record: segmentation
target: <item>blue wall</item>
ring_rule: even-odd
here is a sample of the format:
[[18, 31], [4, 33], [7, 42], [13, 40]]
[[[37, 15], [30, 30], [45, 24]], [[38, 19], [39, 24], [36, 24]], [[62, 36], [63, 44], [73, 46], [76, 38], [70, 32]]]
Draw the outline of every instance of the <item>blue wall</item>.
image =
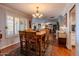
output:
[[42, 19], [32, 19], [32, 23], [45, 23], [49, 22], [49, 20], [44, 18]]

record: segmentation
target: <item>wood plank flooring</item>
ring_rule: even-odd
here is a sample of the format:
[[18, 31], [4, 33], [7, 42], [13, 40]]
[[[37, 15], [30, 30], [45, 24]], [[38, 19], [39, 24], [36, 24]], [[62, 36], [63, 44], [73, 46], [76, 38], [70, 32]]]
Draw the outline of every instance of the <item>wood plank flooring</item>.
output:
[[[47, 52], [48, 54], [45, 55], [50, 56], [75, 56], [75, 52], [76, 50], [73, 46], [72, 50], [68, 50], [67, 48], [62, 45], [59, 45], [57, 40], [56, 40], [54, 35], [52, 34], [51, 33], [49, 39], [50, 37], [50, 47], [48, 47]], [[6, 54], [15, 49], [21, 46], [20, 45], [18, 42], [17, 44], [13, 45], [1, 50], [2, 55], [3, 54]]]

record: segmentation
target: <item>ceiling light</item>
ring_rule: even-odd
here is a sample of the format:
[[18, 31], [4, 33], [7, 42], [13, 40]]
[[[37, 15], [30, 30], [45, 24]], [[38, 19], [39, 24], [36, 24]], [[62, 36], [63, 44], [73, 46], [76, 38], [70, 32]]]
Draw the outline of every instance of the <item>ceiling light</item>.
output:
[[39, 7], [36, 7], [36, 11], [33, 15], [32, 13], [33, 18], [42, 18], [43, 16], [43, 14], [39, 12], [38, 8], [39, 10]]

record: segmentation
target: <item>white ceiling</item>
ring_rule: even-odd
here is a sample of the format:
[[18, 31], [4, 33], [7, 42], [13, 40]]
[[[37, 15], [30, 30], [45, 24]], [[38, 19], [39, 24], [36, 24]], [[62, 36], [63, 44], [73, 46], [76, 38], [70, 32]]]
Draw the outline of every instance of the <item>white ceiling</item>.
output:
[[8, 3], [4, 4], [10, 7], [14, 8], [23, 12], [27, 14], [31, 15], [36, 11], [36, 7], [39, 6], [40, 13], [41, 11], [45, 16], [50, 17], [52, 17], [60, 15], [64, 9], [66, 5], [67, 4], [62, 3], [64, 4], [60, 3], [47, 3], [49, 4], [45, 3], [39, 3], [41, 4], [37, 3], [33, 4], [35, 3]]

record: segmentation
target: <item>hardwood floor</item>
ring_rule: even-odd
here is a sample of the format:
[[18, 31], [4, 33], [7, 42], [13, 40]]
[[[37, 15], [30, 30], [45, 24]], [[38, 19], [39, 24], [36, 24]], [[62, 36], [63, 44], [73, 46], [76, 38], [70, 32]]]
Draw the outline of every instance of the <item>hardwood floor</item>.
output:
[[1, 50], [1, 55], [6, 54], [12, 51], [13, 50], [14, 50], [19, 47], [20, 47], [20, 43], [18, 43], [13, 45], [12, 45]]
[[75, 48], [73, 46], [72, 50], [68, 50], [67, 48], [61, 45], [55, 44], [57, 45], [53, 45], [52, 47], [52, 51], [51, 55], [54, 56], [75, 56]]
[[75, 53], [76, 51], [75, 47], [72, 47], [72, 50], [68, 50], [64, 45], [59, 44], [57, 40], [56, 40], [54, 35], [51, 34], [50, 37], [52, 41], [50, 42], [52, 42], [51, 47], [52, 45], [52, 50], [50, 54], [50, 56], [75, 56], [77, 54]]
[[[48, 52], [47, 56], [75, 56], [75, 52], [76, 50], [73, 46], [72, 50], [68, 50], [67, 48], [62, 45], [59, 45], [57, 40], [55, 39], [55, 35], [54, 37], [51, 33], [49, 39], [50, 37], [50, 47], [48, 49], [47, 54]], [[20, 45], [18, 42], [17, 44], [13, 45], [1, 50], [2, 53], [5, 54], [6, 54], [15, 49], [21, 46]]]

